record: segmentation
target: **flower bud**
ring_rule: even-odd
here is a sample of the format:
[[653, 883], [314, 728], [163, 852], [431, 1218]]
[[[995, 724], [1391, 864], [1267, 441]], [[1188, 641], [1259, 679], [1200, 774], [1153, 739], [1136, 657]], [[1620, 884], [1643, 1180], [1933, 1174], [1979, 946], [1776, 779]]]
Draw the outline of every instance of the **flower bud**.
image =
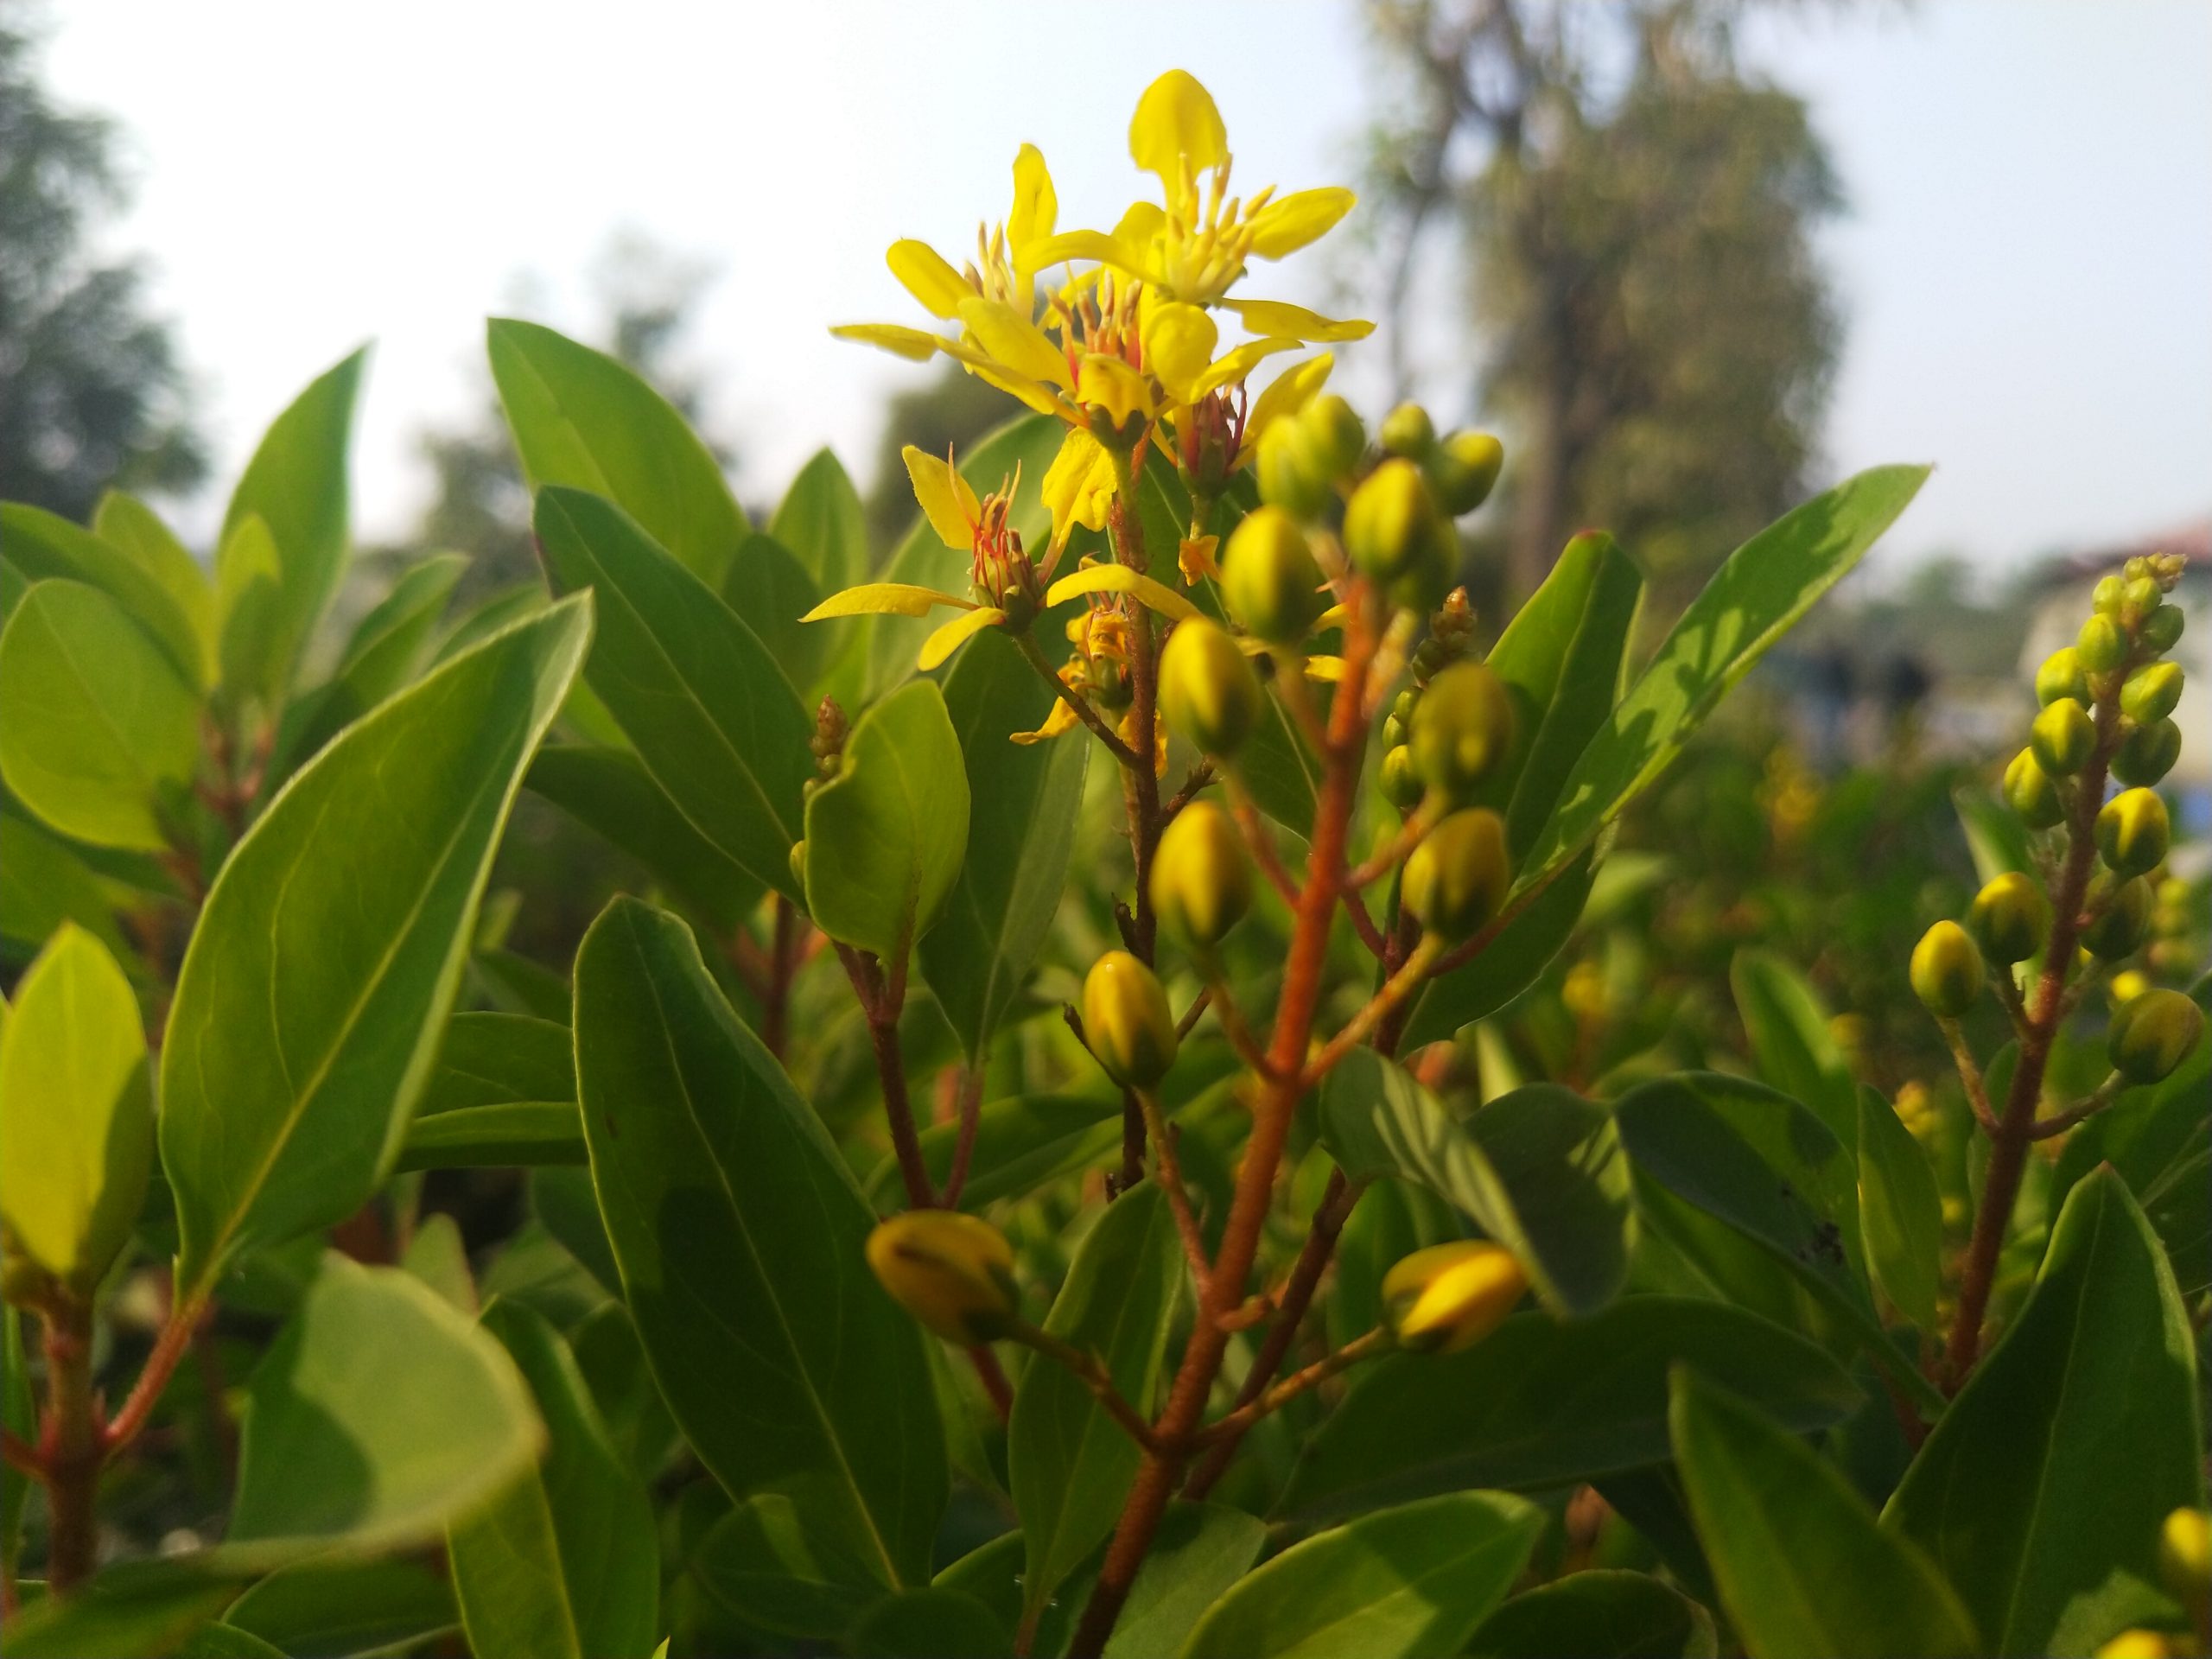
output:
[[1504, 451], [1499, 440], [1486, 432], [1456, 431], [1427, 457], [1427, 467], [1446, 513], [1455, 518], [1474, 511], [1488, 498], [1502, 470]]
[[1914, 949], [1910, 963], [1910, 980], [1916, 994], [1932, 1014], [1953, 1020], [1967, 1013], [1984, 988], [1986, 972], [1981, 954], [1970, 937], [1955, 921], [1944, 920], [1931, 925]]
[[2095, 822], [2096, 843], [2106, 865], [2121, 876], [2143, 874], [2164, 861], [2171, 842], [2170, 819], [2164, 800], [2152, 789], [2139, 786], [2122, 792], [2103, 805]]
[[793, 842], [788, 855], [789, 869], [795, 883], [803, 894], [805, 890], [807, 857], [805, 840], [802, 838]]
[[2129, 969], [2114, 974], [2107, 983], [2107, 995], [2108, 1008], [2115, 1010], [2154, 988], [2154, 982], [2148, 975], [2139, 969]]
[[1163, 1078], [1176, 1059], [1179, 1040], [1164, 989], [1151, 969], [1128, 952], [1116, 950], [1105, 952], [1091, 968], [1084, 987], [1083, 1008], [1086, 1039], [1092, 1052], [1115, 1081], [1132, 1089], [1149, 1090]]
[[2028, 875], [2010, 871], [1989, 881], [1974, 898], [1969, 911], [1968, 925], [1988, 957], [2007, 966], [2032, 957], [2042, 949], [2052, 920], [2049, 901], [2041, 888]]
[[1511, 881], [1504, 821], [1488, 809], [1470, 809], [1446, 816], [1416, 846], [1404, 866], [1402, 885], [1402, 904], [1427, 931], [1448, 944], [1457, 944], [1472, 936], [1497, 914]]
[[1295, 420], [1277, 421], [1262, 435], [1255, 467], [1262, 501], [1304, 521], [1317, 518], [1326, 507], [1332, 491], [1332, 472], [1313, 454], [1309, 437]]
[[1414, 761], [1413, 753], [1408, 746], [1402, 744], [1386, 748], [1380, 764], [1379, 783], [1386, 799], [1402, 810], [1408, 811], [1418, 805], [1427, 788]]
[[2008, 804], [2031, 829], [2050, 828], [2063, 820], [2065, 810], [2056, 785], [2041, 766], [2031, 750], [2023, 748], [2008, 765], [2003, 780], [2003, 791]]
[[2093, 609], [2096, 614], [2110, 617], [2117, 614], [2120, 608], [2125, 589], [2125, 576], [2119, 575], [2109, 575], [2098, 580], [2093, 589], [2092, 599]]
[[2143, 724], [2152, 724], [2171, 715], [2179, 704], [2184, 682], [2184, 672], [2177, 664], [2164, 660], [2144, 667], [2129, 675], [2120, 692], [2120, 708], [2124, 715]]
[[2034, 686], [2039, 706], [2045, 706], [2066, 697], [2085, 704], [2091, 699], [2088, 679], [2075, 647], [2063, 647], [2051, 653], [2038, 668]]
[[2147, 786], [2158, 783], [2179, 759], [2183, 740], [2177, 724], [2171, 718], [2139, 727], [2122, 740], [2110, 766], [2113, 775], [2125, 784]]
[[2129, 1082], [2140, 1084], [2158, 1083], [2172, 1073], [2192, 1051], [2202, 1035], [2206, 1016], [2185, 994], [2169, 988], [2153, 988], [2125, 1003], [2113, 1015], [2109, 1027], [2107, 1051], [2113, 1069]]
[[1382, 448], [1390, 455], [1415, 460], [1424, 457], [1436, 444], [1436, 434], [1427, 410], [1417, 404], [1407, 403], [1395, 407], [1384, 419], [1379, 433]]
[[1350, 404], [1340, 396], [1327, 394], [1314, 400], [1295, 419], [1305, 436], [1308, 454], [1331, 482], [1351, 474], [1365, 452], [1367, 442], [1364, 426]]
[[2185, 614], [2180, 608], [2171, 604], [2163, 604], [2144, 620], [2139, 631], [2140, 639], [2149, 651], [2161, 653], [2171, 651], [2183, 635], [2185, 626]]
[[2126, 639], [2113, 618], [2101, 610], [2084, 623], [2077, 636], [2075, 649], [2078, 662], [2086, 673], [2106, 673], [2120, 668], [2128, 653]]
[[2030, 747], [2044, 771], [2055, 778], [2075, 773], [2087, 762], [2095, 745], [2095, 728], [2084, 705], [2069, 697], [2051, 703], [2037, 716], [2031, 728]]
[[2152, 894], [2149, 881], [2139, 876], [2109, 887], [2100, 897], [2102, 906], [2094, 920], [2082, 931], [2082, 944], [2094, 956], [2109, 961], [2125, 957], [2139, 947], [2148, 931], [2152, 906]]
[[2120, 613], [2120, 620], [2130, 626], [2137, 626], [2147, 619], [2161, 604], [2163, 591], [2156, 579], [2146, 574], [2126, 579], [2123, 585]]
[[945, 1340], [967, 1346], [984, 1344], [1002, 1336], [1014, 1322], [1019, 1297], [1013, 1276], [1014, 1253], [1006, 1237], [995, 1227], [979, 1217], [949, 1210], [927, 1209], [906, 1211], [878, 1224], [866, 1243], [868, 1264], [886, 1290], [918, 1321]]
[[1354, 563], [1370, 577], [1384, 583], [1433, 557], [1442, 541], [1444, 522], [1426, 477], [1415, 463], [1400, 457], [1386, 461], [1357, 486], [1348, 504], [1343, 527], [1344, 546]]
[[2168, 1591], [2189, 1605], [2202, 1605], [2212, 1592], [2212, 1519], [2202, 1509], [2185, 1507], [2172, 1510], [2161, 1528], [2158, 1555], [2160, 1575]]
[[1387, 1271], [1381, 1287], [1384, 1321], [1399, 1347], [1418, 1352], [1456, 1352], [1472, 1346], [1500, 1325], [1520, 1300], [1527, 1287], [1526, 1276], [1512, 1253], [1495, 1243], [1460, 1241], [1420, 1249], [1400, 1260]]
[[1171, 727], [1210, 756], [1233, 757], [1247, 740], [1261, 713], [1263, 694], [1252, 664], [1228, 632], [1205, 617], [1193, 617], [1179, 624], [1169, 637], [1159, 665], [1159, 691], [1161, 710]]
[[1513, 742], [1516, 714], [1503, 682], [1484, 664], [1464, 661], [1449, 665], [1434, 677], [1414, 707], [1408, 740], [1414, 767], [1427, 785], [1450, 801], [1464, 801], [1506, 755]]
[[2181, 1638], [2146, 1627], [2133, 1627], [2124, 1630], [2096, 1649], [2094, 1659], [2187, 1659], [2194, 1645], [2184, 1645]]
[[1271, 644], [1288, 646], [1301, 642], [1325, 606], [1321, 574], [1302, 531], [1289, 514], [1280, 506], [1264, 505], [1247, 515], [1229, 538], [1223, 565], [1222, 594], [1231, 616], [1251, 634]]
[[1209, 801], [1192, 801], [1183, 807], [1160, 837], [1149, 879], [1153, 909], [1192, 952], [1205, 957], [1244, 917], [1253, 899], [1249, 862], [1241, 837], [1228, 814]]

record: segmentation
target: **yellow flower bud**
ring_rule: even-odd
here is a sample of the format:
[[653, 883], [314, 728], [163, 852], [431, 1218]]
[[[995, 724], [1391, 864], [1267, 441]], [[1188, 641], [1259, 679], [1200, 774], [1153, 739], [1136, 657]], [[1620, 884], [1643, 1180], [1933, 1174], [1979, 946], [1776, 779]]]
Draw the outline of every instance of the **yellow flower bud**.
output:
[[2186, 619], [2183, 611], [2171, 604], [2163, 604], [2145, 619], [2139, 632], [2143, 644], [2151, 651], [2161, 653], [2171, 651], [2183, 635]]
[[1130, 953], [1119, 950], [1105, 952], [1090, 969], [1083, 990], [1084, 1033], [1090, 1050], [1115, 1081], [1132, 1089], [1147, 1090], [1157, 1084], [1173, 1066], [1179, 1041], [1164, 990], [1152, 969]]
[[1230, 537], [1223, 560], [1222, 595], [1231, 616], [1252, 635], [1273, 644], [1288, 645], [1300, 643], [1327, 602], [1322, 592], [1322, 576], [1304, 535], [1289, 514], [1281, 507], [1264, 505], [1247, 515]]
[[988, 1343], [1003, 1335], [1014, 1319], [1019, 1297], [1013, 1276], [1014, 1253], [1009, 1243], [995, 1227], [978, 1217], [948, 1210], [925, 1209], [906, 1211], [883, 1221], [873, 1230], [866, 1243], [867, 1262], [887, 1291], [926, 1328], [948, 1341], [967, 1346]]
[[1456, 518], [1474, 511], [1488, 498], [1502, 470], [1504, 452], [1501, 442], [1491, 434], [1471, 431], [1455, 432], [1427, 457], [1427, 467], [1446, 513]]
[[1969, 927], [1989, 958], [2007, 966], [2033, 957], [2042, 948], [2051, 922], [2050, 902], [2039, 886], [2024, 874], [2008, 872], [1986, 883], [1973, 901], [1968, 918]]
[[2201, 1607], [2212, 1594], [2212, 1520], [2204, 1510], [2191, 1506], [2173, 1510], [2162, 1526], [2159, 1544], [2160, 1575], [2169, 1591], [2187, 1605]]
[[2164, 660], [2139, 669], [2129, 676], [2121, 689], [2120, 710], [2130, 718], [2146, 725], [2171, 715], [2179, 702], [2184, 683], [2184, 672], [2177, 664]]
[[2177, 1639], [2159, 1631], [2139, 1627], [2127, 1630], [2102, 1644], [2095, 1652], [2094, 1659], [2182, 1659], [2190, 1650]]
[[1942, 1018], [1956, 1018], [1967, 1012], [1984, 988], [1986, 973], [1982, 956], [1971, 938], [1955, 922], [1942, 919], [1930, 927], [1914, 949], [1910, 963], [1910, 978], [1914, 992], [1930, 1012]]
[[1450, 814], [1427, 834], [1406, 861], [1402, 882], [1402, 904], [1427, 931], [1452, 944], [1471, 937], [1496, 915], [1510, 885], [1511, 873], [1503, 820], [1489, 809], [1471, 809]]
[[1227, 632], [1205, 617], [1195, 617], [1177, 625], [1164, 650], [1158, 671], [1160, 709], [1171, 727], [1210, 756], [1233, 757], [1246, 741], [1260, 715], [1264, 694], [1250, 662]]
[[2131, 954], [2142, 942], [2147, 932], [2153, 900], [2149, 881], [2139, 876], [2110, 887], [2098, 897], [2101, 908], [2082, 933], [2082, 945], [2094, 956], [2113, 961]]
[[2168, 811], [2162, 798], [2152, 789], [2139, 787], [2125, 791], [2103, 805], [2095, 822], [2095, 838], [2101, 855], [2108, 868], [2121, 875], [2139, 875], [2156, 868], [2165, 860], [2171, 839]]
[[1313, 454], [1312, 441], [1306, 430], [1296, 420], [1277, 421], [1262, 435], [1255, 467], [1262, 499], [1266, 504], [1281, 509], [1300, 520], [1318, 518], [1327, 505], [1332, 492], [1332, 471]]
[[1426, 784], [1452, 801], [1465, 800], [1505, 757], [1512, 745], [1516, 719], [1510, 694], [1498, 677], [1484, 664], [1462, 661], [1443, 670], [1428, 685], [1415, 705], [1410, 724], [1409, 741], [1414, 766]]
[[1380, 764], [1379, 782], [1383, 793], [1393, 805], [1408, 811], [1419, 804], [1426, 787], [1415, 766], [1411, 748], [1402, 744], [1386, 748]]
[[2064, 697], [2043, 709], [2031, 727], [2030, 747], [2042, 769], [2055, 778], [2075, 773], [2087, 762], [2095, 745], [2095, 730], [2089, 714], [2081, 702]]
[[2115, 1010], [2154, 988], [2153, 982], [2149, 976], [2139, 969], [2130, 969], [2113, 975], [2107, 986], [2107, 1002], [2109, 1007]]
[[2206, 1017], [2197, 1005], [2181, 992], [2166, 988], [2152, 988], [2125, 1004], [2113, 1015], [2108, 1032], [2107, 1052], [2114, 1070], [2131, 1083], [2156, 1084], [2171, 1074], [2193, 1050], [2202, 1033]]
[[1309, 455], [1331, 483], [1352, 473], [1365, 452], [1367, 441], [1363, 424], [1349, 403], [1340, 396], [1330, 393], [1315, 399], [1295, 419], [1306, 438]]
[[2056, 786], [2037, 761], [2032, 750], [2023, 748], [2008, 766], [2003, 779], [2003, 791], [2008, 803], [2031, 829], [2052, 828], [2063, 819], [2065, 808]]
[[2156, 579], [2146, 574], [2126, 579], [2124, 582], [2120, 613], [2120, 620], [2130, 625], [2140, 625], [2161, 603], [2163, 591]]
[[2125, 588], [2125, 576], [2118, 575], [2109, 575], [2100, 579], [2094, 585], [2092, 596], [2093, 610], [2096, 614], [2109, 617], [2116, 614], [2120, 608]]
[[1240, 834], [1225, 811], [1202, 799], [1185, 805], [1160, 836], [1150, 875], [1149, 889], [1154, 911], [1179, 939], [1202, 958], [1244, 918], [1252, 900], [1252, 882], [1249, 861]]
[[2079, 665], [2088, 674], [2107, 673], [2120, 667], [2126, 658], [2127, 649], [2126, 638], [2111, 615], [2101, 611], [2085, 622], [2077, 636], [2075, 649]]
[[1436, 433], [1427, 411], [1419, 404], [1408, 403], [1395, 407], [1385, 418], [1379, 433], [1382, 448], [1390, 455], [1418, 461], [1427, 454], [1436, 444]]
[[1476, 1241], [1462, 1241], [1422, 1249], [1398, 1261], [1385, 1274], [1382, 1287], [1384, 1320], [1399, 1346], [1414, 1351], [1449, 1353], [1465, 1350], [1489, 1334], [1510, 1313], [1527, 1289], [1526, 1276], [1512, 1253], [1495, 1243]]
[[2146, 786], [2155, 785], [2164, 779], [2179, 758], [2183, 740], [2178, 726], [2170, 718], [2139, 727], [2123, 739], [2113, 757], [2111, 767], [2113, 775], [2125, 784]]
[[2064, 647], [2050, 654], [2038, 668], [2034, 684], [2039, 706], [2069, 697], [2086, 704], [2091, 698], [2086, 674], [2081, 664], [2077, 652], [2072, 647]]
[[1443, 539], [1444, 520], [1425, 474], [1413, 461], [1395, 457], [1386, 461], [1358, 485], [1347, 505], [1342, 536], [1346, 552], [1360, 570], [1376, 581], [1386, 582], [1435, 558]]

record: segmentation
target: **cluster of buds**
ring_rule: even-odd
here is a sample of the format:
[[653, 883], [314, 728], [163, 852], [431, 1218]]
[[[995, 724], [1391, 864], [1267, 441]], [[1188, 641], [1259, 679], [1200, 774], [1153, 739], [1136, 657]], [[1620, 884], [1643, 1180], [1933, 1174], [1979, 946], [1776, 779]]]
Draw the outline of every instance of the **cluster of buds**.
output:
[[1005, 627], [1015, 633], [1024, 630], [1044, 606], [1044, 592], [1038, 572], [1025, 548], [1020, 533], [1011, 525], [1008, 516], [1020, 480], [1018, 467], [1014, 478], [1000, 490], [984, 497], [975, 528], [971, 559], [971, 582], [975, 598], [1005, 613]]

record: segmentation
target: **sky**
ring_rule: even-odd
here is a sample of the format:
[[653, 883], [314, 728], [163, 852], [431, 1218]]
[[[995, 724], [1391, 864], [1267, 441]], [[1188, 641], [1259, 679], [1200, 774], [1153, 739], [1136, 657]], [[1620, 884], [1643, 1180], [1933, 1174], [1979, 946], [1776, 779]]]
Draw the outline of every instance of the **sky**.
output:
[[[1016, 145], [1037, 142], [1053, 167], [1064, 226], [1110, 223], [1140, 186], [1124, 148], [1129, 108], [1153, 75], [1176, 64], [1200, 76], [1223, 107], [1243, 188], [1348, 181], [1379, 79], [1351, 0], [1119, 0], [1111, 9], [983, 0], [563, 3], [556, 0], [386, 0], [373, 8], [250, 0], [48, 0], [47, 79], [58, 99], [118, 119], [137, 197], [103, 239], [150, 257], [155, 303], [178, 321], [226, 488], [265, 423], [301, 385], [366, 339], [376, 346], [355, 452], [357, 530], [368, 537], [404, 530], [425, 495], [416, 435], [468, 418], [483, 395], [482, 318], [514, 308], [582, 333], [596, 318], [587, 274], [616, 232], [642, 234], [711, 273], [686, 356], [709, 386], [709, 421], [739, 451], [741, 493], [763, 502], [825, 441], [867, 481], [887, 394], [924, 372], [826, 334], [841, 321], [925, 321], [881, 260], [892, 239], [920, 235], [951, 252], [1005, 213]], [[1830, 477], [1885, 461], [1935, 461], [1939, 471], [1878, 556], [1892, 570], [1935, 551], [1961, 552], [1994, 578], [2047, 550], [2147, 537], [2212, 511], [2212, 5], [2192, 0], [1927, 0], [1760, 24], [1745, 39], [1751, 60], [1808, 99], [1852, 203], [1821, 239], [1849, 326], [1822, 455]], [[1312, 303], [1331, 299], [1329, 261], [1310, 256], [1262, 271], [1250, 292]], [[1381, 341], [1338, 349], [1348, 390], [1383, 396]], [[185, 513], [188, 525], [219, 512], [219, 488]], [[1478, 412], [1446, 389], [1439, 412]]]

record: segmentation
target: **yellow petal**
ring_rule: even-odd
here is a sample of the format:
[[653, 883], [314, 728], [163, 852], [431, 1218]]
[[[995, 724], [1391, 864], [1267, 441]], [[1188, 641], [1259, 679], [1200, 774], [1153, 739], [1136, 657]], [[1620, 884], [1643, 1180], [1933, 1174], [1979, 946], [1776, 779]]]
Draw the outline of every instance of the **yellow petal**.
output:
[[957, 317], [960, 302], [976, 292], [951, 266], [926, 243], [910, 238], [893, 243], [887, 252], [887, 263], [894, 276], [922, 305], [938, 317], [950, 321]]
[[1116, 482], [1111, 458], [1102, 444], [1084, 428], [1071, 428], [1041, 486], [1041, 496], [1052, 518], [1052, 546], [1062, 546], [1076, 524], [1103, 531]]
[[1077, 230], [1050, 236], [1028, 251], [1034, 264], [1039, 269], [1071, 260], [1088, 260], [1127, 269], [1129, 252], [1112, 237], [1095, 230]]
[[1185, 538], [1179, 543], [1178, 556], [1179, 567], [1186, 585], [1194, 585], [1203, 577], [1217, 578], [1219, 575], [1216, 556], [1219, 537], [1210, 534], [1193, 538]]
[[959, 316], [982, 350], [998, 364], [1017, 375], [1072, 391], [1073, 378], [1064, 356], [1028, 318], [1007, 303], [972, 296], [959, 307]]
[[918, 501], [945, 546], [964, 553], [972, 551], [976, 527], [981, 518], [980, 504], [972, 488], [945, 460], [930, 455], [910, 444], [900, 451]]
[[1339, 656], [1324, 654], [1310, 656], [1305, 658], [1305, 671], [1307, 677], [1324, 682], [1333, 683], [1342, 679], [1344, 670], [1344, 659]]
[[979, 353], [947, 347], [948, 353], [962, 361], [967, 372], [1021, 402], [1035, 412], [1063, 418], [1073, 419], [1069, 410], [1049, 389], [1033, 381], [1014, 377]]
[[1112, 234], [1112, 240], [1117, 245], [1141, 253], [1166, 229], [1166, 213], [1160, 205], [1146, 201], [1139, 201], [1132, 204], [1125, 212]]
[[1055, 582], [1045, 595], [1048, 609], [1079, 594], [1105, 592], [1131, 594], [1154, 611], [1179, 621], [1200, 615], [1196, 607], [1180, 594], [1152, 578], [1119, 564], [1090, 565]]
[[1122, 359], [1090, 353], [1080, 360], [1079, 397], [1085, 405], [1104, 410], [1116, 427], [1123, 427], [1133, 414], [1151, 414], [1152, 405], [1149, 382]]
[[948, 344], [938, 337], [918, 329], [888, 324], [857, 324], [832, 327], [830, 331], [834, 337], [873, 345], [914, 361], [926, 360]]
[[1078, 717], [1067, 702], [1056, 696], [1050, 713], [1041, 728], [1033, 731], [1010, 734], [1011, 741], [1027, 746], [1054, 738], [1074, 728], [1078, 723]]
[[1331, 187], [1297, 192], [1272, 201], [1249, 221], [1252, 253], [1258, 257], [1276, 260], [1316, 240], [1339, 222], [1356, 203], [1356, 195], [1348, 189]]
[[940, 665], [969, 638], [986, 627], [1005, 621], [1005, 613], [995, 607], [982, 607], [969, 611], [939, 626], [927, 638], [917, 658], [917, 667], [925, 673]]
[[1374, 323], [1362, 320], [1332, 320], [1303, 307], [1279, 302], [1222, 300], [1220, 308], [1237, 314], [1249, 332], [1264, 338], [1280, 338], [1306, 342], [1336, 342], [1362, 340], [1372, 334]]
[[1057, 196], [1045, 159], [1035, 145], [1024, 143], [1018, 153], [1014, 166], [1014, 199], [1007, 226], [1007, 240], [1018, 266], [1033, 270], [1038, 263], [1030, 257], [1033, 245], [1052, 238], [1057, 221]]
[[1186, 162], [1192, 171], [1202, 172], [1219, 166], [1228, 160], [1227, 134], [1217, 106], [1205, 88], [1188, 73], [1177, 68], [1162, 74], [1141, 94], [1132, 121], [1129, 137], [1131, 156], [1139, 167], [1160, 176], [1171, 199], [1179, 189]]
[[1253, 451], [1268, 425], [1302, 409], [1317, 394], [1327, 379], [1334, 361], [1332, 354], [1323, 353], [1286, 370], [1256, 398], [1246, 423], [1243, 454]]
[[1218, 327], [1200, 307], [1171, 301], [1153, 306], [1144, 318], [1141, 334], [1146, 368], [1180, 404], [1193, 403], [1201, 393], [1198, 383], [1207, 372], [1218, 336]]
[[830, 596], [799, 620], [804, 622], [861, 614], [887, 613], [921, 618], [935, 607], [948, 606], [968, 610], [975, 609], [975, 601], [929, 588], [901, 583], [868, 583], [849, 588]]
[[1211, 391], [1243, 381], [1262, 359], [1280, 352], [1296, 349], [1300, 342], [1289, 339], [1266, 339], [1240, 346], [1211, 365], [1197, 382], [1192, 400]]

